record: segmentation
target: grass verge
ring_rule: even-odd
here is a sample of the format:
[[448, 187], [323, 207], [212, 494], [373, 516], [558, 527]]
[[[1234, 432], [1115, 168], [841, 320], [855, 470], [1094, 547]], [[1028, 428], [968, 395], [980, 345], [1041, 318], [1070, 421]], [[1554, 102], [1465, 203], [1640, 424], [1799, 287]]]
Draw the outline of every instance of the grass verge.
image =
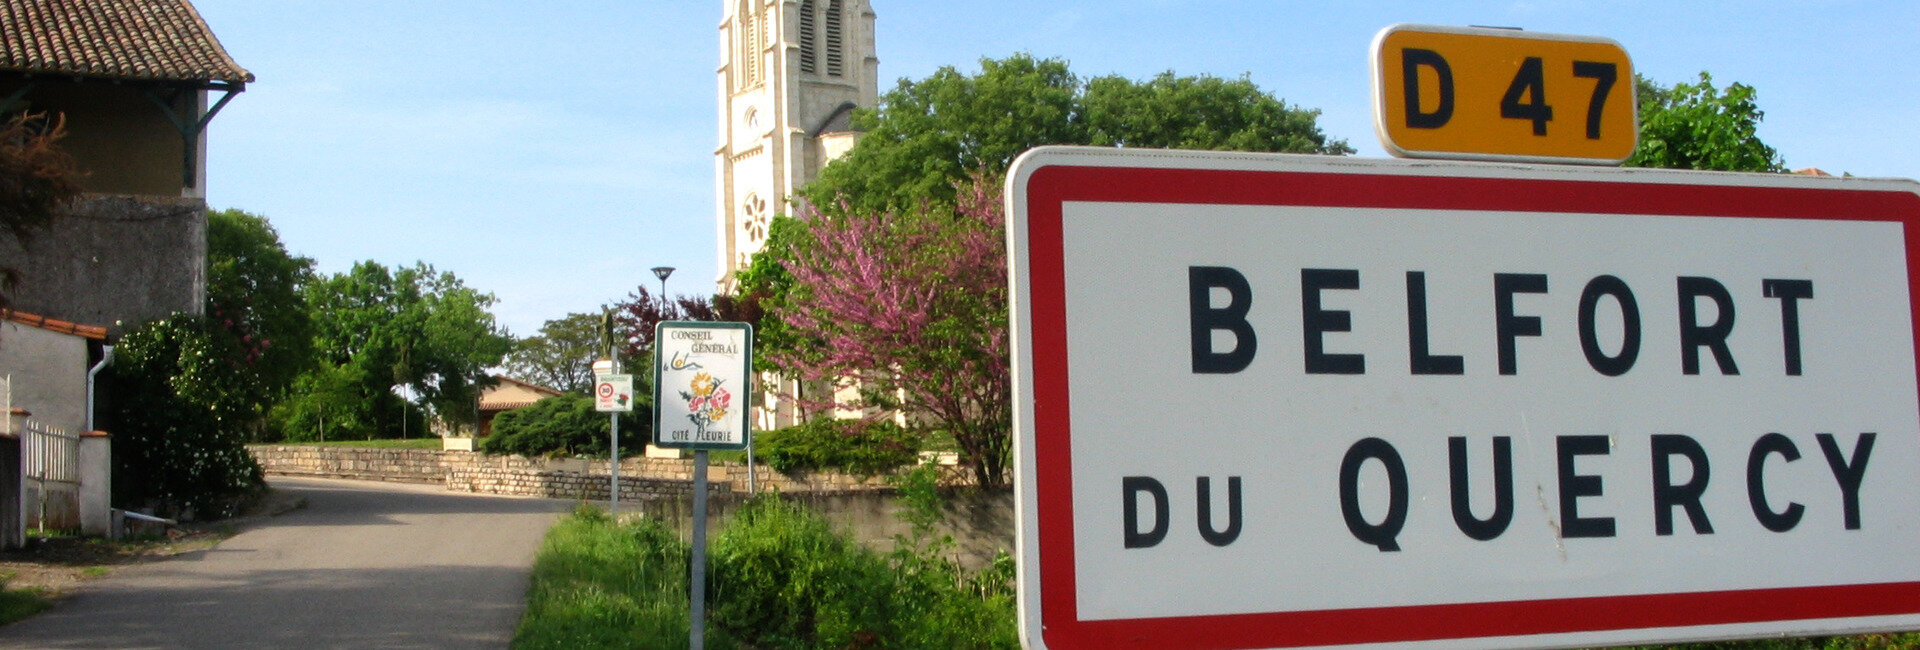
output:
[[[931, 537], [923, 526], [914, 536], [899, 538], [896, 549], [887, 553], [860, 546], [816, 514], [771, 495], [753, 499], [734, 514], [727, 529], [711, 541], [709, 560], [707, 646], [714, 648], [1017, 648], [1011, 559], [1003, 555], [984, 571], [969, 571], [944, 556], [951, 539]], [[514, 648], [683, 648], [688, 643], [687, 547], [669, 527], [652, 518], [616, 523], [598, 509], [583, 507], [551, 530], [534, 565], [527, 611], [515, 635]]]
[[[983, 571], [969, 572], [940, 557], [947, 540], [929, 538], [923, 525], [936, 513], [922, 513], [915, 536], [899, 539], [896, 551], [882, 553], [859, 547], [811, 512], [773, 497], [761, 497], [746, 505], [711, 546], [707, 643], [714, 648], [1016, 648], [1012, 560], [1004, 557]], [[514, 637], [513, 648], [684, 648], [688, 638], [687, 546], [670, 527], [650, 518], [617, 524], [601, 510], [584, 506], [550, 531], [534, 567], [527, 611]], [[1884, 650], [1920, 648], [1920, 632], [1650, 646], [1678, 650]], [[909, 482], [901, 487], [909, 499], [919, 490]]]
[[[598, 508], [583, 506], [549, 531], [534, 565], [527, 609], [513, 639], [513, 648], [686, 648], [689, 629], [689, 609], [687, 593], [688, 545], [678, 539], [677, 533], [655, 519], [643, 519], [620, 525]], [[725, 649], [733, 645], [709, 635], [710, 647]]]
[[12, 589], [0, 585], [0, 627], [31, 616], [52, 606], [52, 601], [42, 593], [40, 589]]

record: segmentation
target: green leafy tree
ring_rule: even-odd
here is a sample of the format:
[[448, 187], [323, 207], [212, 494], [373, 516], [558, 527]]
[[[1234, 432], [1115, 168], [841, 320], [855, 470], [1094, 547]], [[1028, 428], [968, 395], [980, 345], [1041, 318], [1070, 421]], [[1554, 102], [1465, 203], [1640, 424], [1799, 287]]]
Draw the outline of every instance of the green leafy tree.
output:
[[779, 310], [787, 309], [794, 280], [784, 261], [796, 257], [810, 235], [805, 223], [796, 218], [777, 214], [771, 221], [762, 253], [754, 255], [749, 266], [737, 272], [735, 293], [729, 296], [716, 297], [715, 303], [729, 302], [734, 308], [722, 310], [730, 317], [724, 319], [752, 323], [754, 327], [754, 345], [759, 357], [757, 363], [770, 370], [790, 372], [796, 369], [780, 367], [769, 360], [769, 356], [794, 350], [804, 337], [787, 325], [783, 319], [769, 316]]
[[207, 315], [215, 333], [227, 339], [237, 355], [232, 360], [248, 379], [233, 396], [248, 407], [256, 439], [270, 407], [286, 397], [297, 377], [315, 364], [312, 323], [301, 287], [313, 279], [313, 260], [288, 253], [267, 218], [232, 209], [208, 214]]
[[[488, 310], [495, 300], [492, 295], [472, 289], [450, 273], [439, 272], [425, 262], [394, 270], [368, 260], [349, 271], [310, 283], [304, 291], [314, 320], [316, 348], [321, 351], [322, 372], [333, 376], [317, 384], [335, 386], [348, 379], [358, 382], [350, 390], [355, 400], [340, 400], [339, 407], [353, 411], [335, 415], [343, 426], [353, 422], [359, 428], [341, 433], [361, 437], [408, 435], [423, 428], [416, 423], [421, 415], [393, 392], [403, 386], [426, 411], [456, 422], [470, 414], [479, 391], [489, 380], [486, 370], [500, 363], [513, 343]], [[281, 428], [288, 433], [319, 430], [318, 417], [327, 410], [300, 403], [314, 398], [303, 394], [279, 410]]]
[[1762, 142], [1757, 134], [1757, 128], [1764, 116], [1756, 101], [1757, 91], [1750, 86], [1734, 82], [1723, 90], [1715, 88], [1710, 74], [1702, 71], [1697, 83], [1679, 83], [1667, 89], [1644, 77], [1636, 77], [1639, 118], [1639, 142], [1634, 153], [1626, 162], [1627, 166], [1730, 171], [1773, 172], [1784, 171], [1784, 166], [1776, 150]]
[[1116, 75], [1096, 78], [1087, 83], [1083, 102], [1088, 144], [1129, 147], [1346, 154], [1354, 151], [1340, 140], [1330, 141], [1316, 126], [1318, 111], [1295, 108], [1261, 90], [1245, 76], [1231, 80], [1208, 76], [1184, 77], [1166, 71], [1149, 80], [1139, 83]]
[[369, 438], [381, 423], [372, 417], [377, 413], [391, 413], [395, 406], [383, 395], [380, 405], [368, 404], [363, 394], [364, 387], [370, 383], [359, 366], [322, 361], [295, 380], [293, 396], [274, 407], [272, 415], [280, 435], [287, 440], [332, 440]]
[[855, 112], [855, 125], [866, 132], [847, 156], [833, 162], [801, 193], [817, 207], [833, 212], [843, 200], [851, 210], [915, 209], [920, 202], [951, 203], [955, 185], [977, 170], [1000, 175], [1021, 152], [1038, 145], [1059, 144], [1165, 147], [1342, 154], [1354, 151], [1343, 141], [1327, 138], [1316, 125], [1317, 111], [1295, 108], [1265, 93], [1248, 79], [1224, 80], [1208, 76], [1182, 77], [1169, 72], [1142, 83], [1111, 75], [1083, 83], [1063, 60], [1018, 54], [1002, 59], [982, 58], [980, 73], [968, 76], [949, 66], [920, 81], [903, 80], [881, 98], [879, 107]]
[[592, 375], [592, 361], [605, 355], [602, 331], [602, 317], [596, 314], [572, 313], [561, 318], [545, 321], [537, 335], [520, 340], [505, 358], [504, 366], [508, 373], [516, 377], [565, 391], [585, 393], [591, 389]]

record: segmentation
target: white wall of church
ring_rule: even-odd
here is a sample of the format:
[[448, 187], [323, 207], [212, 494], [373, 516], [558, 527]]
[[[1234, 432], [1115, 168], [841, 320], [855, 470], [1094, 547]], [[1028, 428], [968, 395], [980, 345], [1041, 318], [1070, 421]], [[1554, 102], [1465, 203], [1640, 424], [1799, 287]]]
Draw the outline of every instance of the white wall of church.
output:
[[[832, 120], [845, 106], [874, 107], [878, 100], [878, 61], [873, 30], [875, 15], [867, 0], [722, 0], [723, 18], [719, 26], [720, 65], [717, 76], [719, 104], [716, 162], [716, 223], [719, 290], [730, 290], [734, 270], [747, 266], [762, 247], [773, 215], [797, 213], [794, 192], [815, 179], [827, 163], [851, 150], [858, 135], [842, 127], [846, 119]], [[754, 414], [757, 427], [774, 428], [797, 423], [800, 413], [794, 401], [781, 396], [798, 394], [799, 383], [767, 374], [759, 382], [781, 390], [763, 390]]]
[[719, 28], [721, 64], [717, 80], [720, 93], [719, 145], [716, 149], [716, 218], [720, 288], [726, 289], [733, 271], [747, 264], [764, 242], [768, 222], [774, 214], [795, 214], [794, 192], [817, 177], [824, 164], [851, 148], [852, 135], [822, 131], [843, 105], [872, 106], [877, 102], [877, 57], [874, 52], [873, 11], [866, 0], [722, 0], [723, 18]]

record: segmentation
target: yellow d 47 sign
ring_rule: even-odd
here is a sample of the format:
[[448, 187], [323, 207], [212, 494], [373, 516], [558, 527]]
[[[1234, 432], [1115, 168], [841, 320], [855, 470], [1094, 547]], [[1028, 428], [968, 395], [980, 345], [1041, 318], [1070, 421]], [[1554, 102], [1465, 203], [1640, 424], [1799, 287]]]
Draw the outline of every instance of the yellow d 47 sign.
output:
[[1386, 149], [1395, 156], [1618, 165], [1631, 155], [1638, 141], [1632, 64], [1624, 49], [1613, 39], [1490, 28], [1396, 25], [1383, 29], [1375, 39], [1372, 55], [1376, 129]]

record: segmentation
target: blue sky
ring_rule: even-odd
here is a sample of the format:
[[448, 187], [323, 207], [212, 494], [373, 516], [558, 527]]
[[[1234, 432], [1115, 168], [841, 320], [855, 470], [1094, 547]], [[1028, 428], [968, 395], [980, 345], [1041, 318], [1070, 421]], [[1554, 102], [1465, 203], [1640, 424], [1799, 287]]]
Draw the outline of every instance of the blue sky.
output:
[[[331, 274], [368, 258], [394, 267], [424, 260], [499, 298], [494, 314], [517, 335], [532, 335], [543, 321], [621, 299], [638, 284], [657, 285], [649, 267], [675, 266], [670, 293], [708, 293], [716, 276], [713, 215], [718, 0], [413, 0], [194, 0], [235, 60], [259, 77], [210, 126], [208, 202], [216, 209], [239, 208], [269, 217], [288, 247]], [[1116, 73], [1140, 79], [1162, 71], [1249, 78], [1291, 104], [1322, 110], [1321, 128], [1371, 157], [1384, 155], [1372, 127], [1367, 56], [1374, 33], [1391, 24], [1489, 25], [1611, 37], [1624, 45], [1639, 73], [1670, 85], [1709, 70], [1718, 82], [1754, 85], [1766, 117], [1759, 134], [1792, 166], [1869, 176], [1920, 177], [1920, 62], [1911, 43], [1920, 26], [1920, 2], [1289, 2], [1149, 0], [973, 0], [875, 0], [882, 91], [946, 65], [974, 71], [978, 59], [1020, 52], [1066, 59], [1082, 78]]]

